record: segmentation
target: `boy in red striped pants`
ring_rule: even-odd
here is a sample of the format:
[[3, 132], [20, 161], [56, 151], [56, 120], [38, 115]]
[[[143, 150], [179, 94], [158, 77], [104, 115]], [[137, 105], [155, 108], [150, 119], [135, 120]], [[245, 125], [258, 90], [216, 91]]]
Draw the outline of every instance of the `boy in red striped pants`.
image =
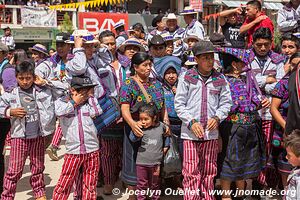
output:
[[43, 172], [45, 167], [44, 164], [44, 137], [53, 133], [55, 128], [54, 105], [51, 92], [48, 88], [36, 86], [33, 82], [37, 83], [34, 73], [34, 63], [24, 61], [15, 68], [18, 86], [8, 93], [4, 93], [1, 97], [0, 102], [0, 117], [6, 117], [11, 119], [11, 149], [8, 169], [4, 178], [4, 189], [0, 199], [5, 200], [13, 200], [15, 196], [17, 184], [22, 175], [22, 173], [26, 159], [29, 155], [31, 174], [30, 183], [32, 187], [34, 196], [38, 200], [45, 200], [46, 198]]
[[193, 51], [195, 59], [198, 64], [197, 68], [189, 69], [180, 76], [178, 85], [174, 102], [176, 111], [178, 116], [183, 122], [181, 130], [181, 137], [184, 141], [183, 154], [183, 168], [182, 173], [184, 177], [183, 182], [185, 200], [196, 200], [200, 199], [207, 200], [211, 200], [215, 197], [210, 193], [214, 188], [213, 180], [217, 173], [218, 134], [218, 124], [227, 117], [231, 107], [232, 100], [228, 83], [223, 75], [213, 70], [214, 58], [214, 48], [211, 42], [207, 41], [202, 41], [193, 46]]
[[80, 76], [73, 76], [71, 83], [71, 96], [59, 98], [55, 102], [55, 112], [60, 121], [62, 131], [66, 140], [65, 144], [67, 152], [64, 158], [64, 163], [62, 169], [61, 175], [53, 193], [53, 200], [67, 200], [74, 182], [76, 186], [76, 199], [89, 200], [96, 199], [97, 194], [96, 187], [100, 164], [99, 159], [99, 142], [97, 136], [97, 131], [92, 119], [101, 114], [102, 111], [98, 103], [97, 99], [93, 97], [94, 92], [93, 91], [95, 85], [89, 77], [82, 75]]

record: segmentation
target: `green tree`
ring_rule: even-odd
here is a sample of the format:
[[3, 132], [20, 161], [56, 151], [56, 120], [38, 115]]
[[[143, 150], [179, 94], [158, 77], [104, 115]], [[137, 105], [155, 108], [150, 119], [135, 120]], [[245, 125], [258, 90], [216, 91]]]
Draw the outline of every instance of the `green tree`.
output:
[[66, 12], [64, 15], [64, 19], [62, 23], [59, 28], [59, 31], [62, 32], [69, 32], [71, 35], [74, 29], [73, 26], [72, 21], [68, 13]]

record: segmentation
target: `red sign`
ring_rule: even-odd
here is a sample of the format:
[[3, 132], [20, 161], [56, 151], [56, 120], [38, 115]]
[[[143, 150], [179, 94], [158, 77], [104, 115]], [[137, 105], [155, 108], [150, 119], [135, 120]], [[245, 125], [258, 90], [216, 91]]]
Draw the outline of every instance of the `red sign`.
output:
[[110, 30], [114, 31], [113, 27], [116, 23], [121, 22], [125, 23], [125, 30], [129, 29], [128, 28], [128, 14], [105, 13], [92, 12], [79, 12], [78, 19], [79, 17], [79, 29], [86, 29], [91, 32], [94, 33], [98, 33], [104, 30]]
[[190, 0], [190, 4], [188, 5], [192, 6], [192, 8], [199, 12], [202, 12], [203, 10], [203, 4], [202, 0]]

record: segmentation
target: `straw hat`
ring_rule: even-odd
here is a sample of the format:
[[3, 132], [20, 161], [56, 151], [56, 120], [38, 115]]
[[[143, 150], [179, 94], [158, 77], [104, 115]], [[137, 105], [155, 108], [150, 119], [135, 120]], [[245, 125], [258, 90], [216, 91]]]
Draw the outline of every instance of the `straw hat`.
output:
[[173, 13], [169, 13], [167, 16], [162, 18], [162, 22], [165, 23], [169, 20], [173, 20], [174, 19], [178, 21], [178, 17]]
[[70, 37], [70, 40], [67, 40], [66, 43], [73, 44], [74, 42], [75, 35], [76, 36], [80, 36], [84, 39], [84, 43], [95, 43], [100, 42], [94, 38], [93, 34], [89, 33], [88, 30], [75, 30]]
[[35, 51], [45, 54], [47, 56], [49, 56], [47, 49], [44, 45], [40, 44], [35, 44], [34, 46], [29, 48], [29, 50], [30, 52]]
[[188, 15], [197, 14], [198, 12], [194, 10], [191, 6], [188, 6], [184, 8], [184, 10], [179, 14], [182, 15]]
[[194, 35], [189, 35], [182, 40], [186, 43], [188, 43], [189, 38], [190, 39], [194, 39], [198, 41], [196, 42], [200, 42], [201, 40], [198, 36]]
[[114, 25], [114, 29], [116, 29], [120, 27], [125, 26], [124, 22], [119, 22]]
[[133, 46], [131, 45], [139, 47], [140, 50], [138, 51], [143, 51], [143, 52], [147, 51], [145, 49], [139, 41], [139, 40], [132, 38], [131, 38], [127, 40], [122, 43], [118, 48], [118, 49], [120, 52], [124, 52], [127, 45], [128, 46]]

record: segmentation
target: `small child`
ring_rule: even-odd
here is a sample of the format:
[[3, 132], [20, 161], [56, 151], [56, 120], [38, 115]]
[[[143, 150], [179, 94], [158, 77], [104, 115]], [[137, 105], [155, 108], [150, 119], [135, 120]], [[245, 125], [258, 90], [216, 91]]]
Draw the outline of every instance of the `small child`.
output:
[[44, 137], [51, 134], [54, 131], [55, 127], [54, 104], [50, 90], [44, 87], [40, 87], [34, 84], [35, 80], [34, 70], [35, 68], [34, 64], [28, 61], [24, 61], [15, 68], [18, 86], [14, 88], [11, 92], [7, 92], [2, 95], [0, 101], [0, 117], [6, 118], [10, 118], [11, 124], [11, 144], [12, 148], [10, 153], [8, 170], [4, 179], [4, 190], [0, 199], [6, 200], [10, 200], [14, 199], [16, 191], [17, 183], [22, 176], [22, 172], [25, 164], [26, 159], [29, 155], [30, 163], [30, 167], [32, 174], [30, 179], [30, 183], [33, 189], [34, 197], [38, 200], [42, 200], [46, 199], [44, 178], [43, 173], [45, 168], [44, 163], [44, 155], [45, 151], [44, 146]]
[[65, 147], [67, 151], [64, 158], [64, 162], [60, 178], [54, 190], [53, 195], [53, 200], [64, 200], [68, 199], [72, 185], [75, 181], [77, 197], [84, 199], [96, 199], [97, 194], [96, 187], [99, 169], [99, 142], [97, 136], [97, 131], [92, 119], [101, 114], [102, 111], [98, 103], [97, 99], [93, 97], [94, 92], [93, 90], [95, 85], [88, 76], [73, 76], [71, 83], [71, 96], [63, 97], [55, 101], [55, 112], [59, 119], [63, 134], [66, 139]]
[[168, 150], [167, 143], [169, 143], [164, 136], [165, 130], [166, 129], [163, 123], [157, 121], [157, 115], [158, 113], [155, 105], [146, 104], [141, 106], [139, 110], [139, 119], [138, 123], [143, 127], [143, 136], [140, 138], [136, 136], [132, 131], [129, 136], [129, 137], [132, 142], [136, 142], [140, 141], [141, 143], [137, 153], [136, 163], [137, 181], [137, 190], [141, 192], [138, 193], [138, 200], [142, 199], [146, 199], [146, 195], [141, 191], [146, 191], [148, 188], [154, 192], [152, 199], [159, 199], [159, 187], [160, 165], [162, 161], [164, 153]]
[[300, 144], [300, 130], [296, 129], [289, 135], [284, 139], [284, 143], [287, 153], [286, 159], [287, 158], [289, 163], [294, 167], [297, 167], [293, 170], [292, 174], [289, 175], [285, 194], [285, 198], [283, 199], [290, 200], [294, 200], [299, 199], [300, 195]]

